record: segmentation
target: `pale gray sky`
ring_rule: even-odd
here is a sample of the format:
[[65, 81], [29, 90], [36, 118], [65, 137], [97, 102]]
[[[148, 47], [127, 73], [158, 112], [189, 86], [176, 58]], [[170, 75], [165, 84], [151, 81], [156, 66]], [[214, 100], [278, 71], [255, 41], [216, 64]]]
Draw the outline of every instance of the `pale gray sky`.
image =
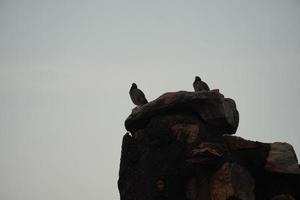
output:
[[0, 0], [0, 196], [0, 200], [115, 200], [119, 199], [117, 184], [121, 142], [125, 129], [123, 123], [133, 107], [128, 94], [129, 86], [134, 80], [144, 91], [149, 101], [168, 91], [192, 90], [192, 83], [195, 75], [199, 75], [213, 88], [219, 88], [224, 95], [235, 99], [240, 113], [240, 126], [236, 134], [245, 138], [265, 142], [284, 141], [293, 144], [299, 156], [300, 150], [299, 120], [300, 112], [300, 85], [298, 80], [300, 75], [300, 0], [286, 0], [176, 1], [172, 0], [158, 1], [76, 1], [58, 0], [30, 1]]

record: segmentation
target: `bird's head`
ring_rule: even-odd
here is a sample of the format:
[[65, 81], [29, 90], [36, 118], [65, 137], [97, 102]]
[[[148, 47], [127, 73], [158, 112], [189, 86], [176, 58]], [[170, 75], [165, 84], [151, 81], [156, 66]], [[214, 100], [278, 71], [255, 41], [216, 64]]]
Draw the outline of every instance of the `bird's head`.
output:
[[132, 83], [132, 84], [131, 88], [134, 89], [138, 88], [137, 87], [136, 83]]
[[196, 76], [195, 79], [195, 81], [201, 81], [201, 78], [198, 76]]

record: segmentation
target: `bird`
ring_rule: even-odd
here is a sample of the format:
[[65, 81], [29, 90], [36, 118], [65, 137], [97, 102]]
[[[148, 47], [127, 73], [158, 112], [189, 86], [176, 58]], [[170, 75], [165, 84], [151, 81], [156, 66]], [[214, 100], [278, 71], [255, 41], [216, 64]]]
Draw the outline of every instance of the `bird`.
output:
[[193, 85], [195, 92], [199, 92], [204, 90], [205, 91], [209, 91], [210, 89], [208, 85], [203, 81], [201, 79], [199, 76], [196, 76], [194, 81], [193, 84]]
[[138, 88], [136, 83], [132, 83], [132, 85], [129, 91], [130, 96], [133, 103], [138, 106], [141, 106], [149, 102], [147, 100], [145, 97], [144, 93], [139, 89]]

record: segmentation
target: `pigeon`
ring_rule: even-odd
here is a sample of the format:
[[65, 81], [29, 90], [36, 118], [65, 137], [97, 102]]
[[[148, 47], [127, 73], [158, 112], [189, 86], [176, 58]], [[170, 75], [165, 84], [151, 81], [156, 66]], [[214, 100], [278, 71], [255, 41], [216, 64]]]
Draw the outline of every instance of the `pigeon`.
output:
[[134, 83], [133, 82], [129, 92], [131, 99], [134, 104], [138, 106], [141, 106], [149, 102], [147, 100], [145, 97], [144, 93], [139, 89], [138, 89], [136, 84]]
[[203, 91], [208, 91], [210, 90], [208, 85], [203, 81], [201, 79], [198, 75], [197, 77], [196, 75], [195, 80], [193, 83], [193, 85], [195, 92], [199, 92], [205, 90]]

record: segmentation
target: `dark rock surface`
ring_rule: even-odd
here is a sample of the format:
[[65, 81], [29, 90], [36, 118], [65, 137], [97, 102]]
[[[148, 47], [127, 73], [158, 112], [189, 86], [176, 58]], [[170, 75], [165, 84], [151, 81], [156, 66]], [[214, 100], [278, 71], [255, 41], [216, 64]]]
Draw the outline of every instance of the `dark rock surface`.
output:
[[230, 200], [238, 199], [243, 200], [300, 199], [300, 176], [297, 158], [291, 145], [284, 143], [264, 143], [247, 140], [233, 135], [237, 131], [239, 116], [234, 100], [225, 97], [217, 90], [212, 91], [192, 92], [182, 91], [164, 94], [157, 99], [134, 109], [125, 122], [125, 127], [131, 133], [126, 133], [123, 138], [121, 159], [118, 184], [121, 200]]
[[178, 111], [191, 112], [197, 114], [199, 118], [203, 120], [206, 124], [211, 126], [217, 129], [222, 134], [234, 134], [237, 129], [239, 121], [239, 114], [236, 108], [235, 102], [232, 99], [226, 98], [217, 90], [211, 90], [213, 91], [191, 92], [183, 91], [166, 93], [161, 96], [155, 100], [144, 105], [140, 107], [135, 108], [130, 116], [125, 120], [125, 126], [128, 131], [133, 132], [145, 127], [151, 118], [156, 115], [160, 115], [162, 113]]

